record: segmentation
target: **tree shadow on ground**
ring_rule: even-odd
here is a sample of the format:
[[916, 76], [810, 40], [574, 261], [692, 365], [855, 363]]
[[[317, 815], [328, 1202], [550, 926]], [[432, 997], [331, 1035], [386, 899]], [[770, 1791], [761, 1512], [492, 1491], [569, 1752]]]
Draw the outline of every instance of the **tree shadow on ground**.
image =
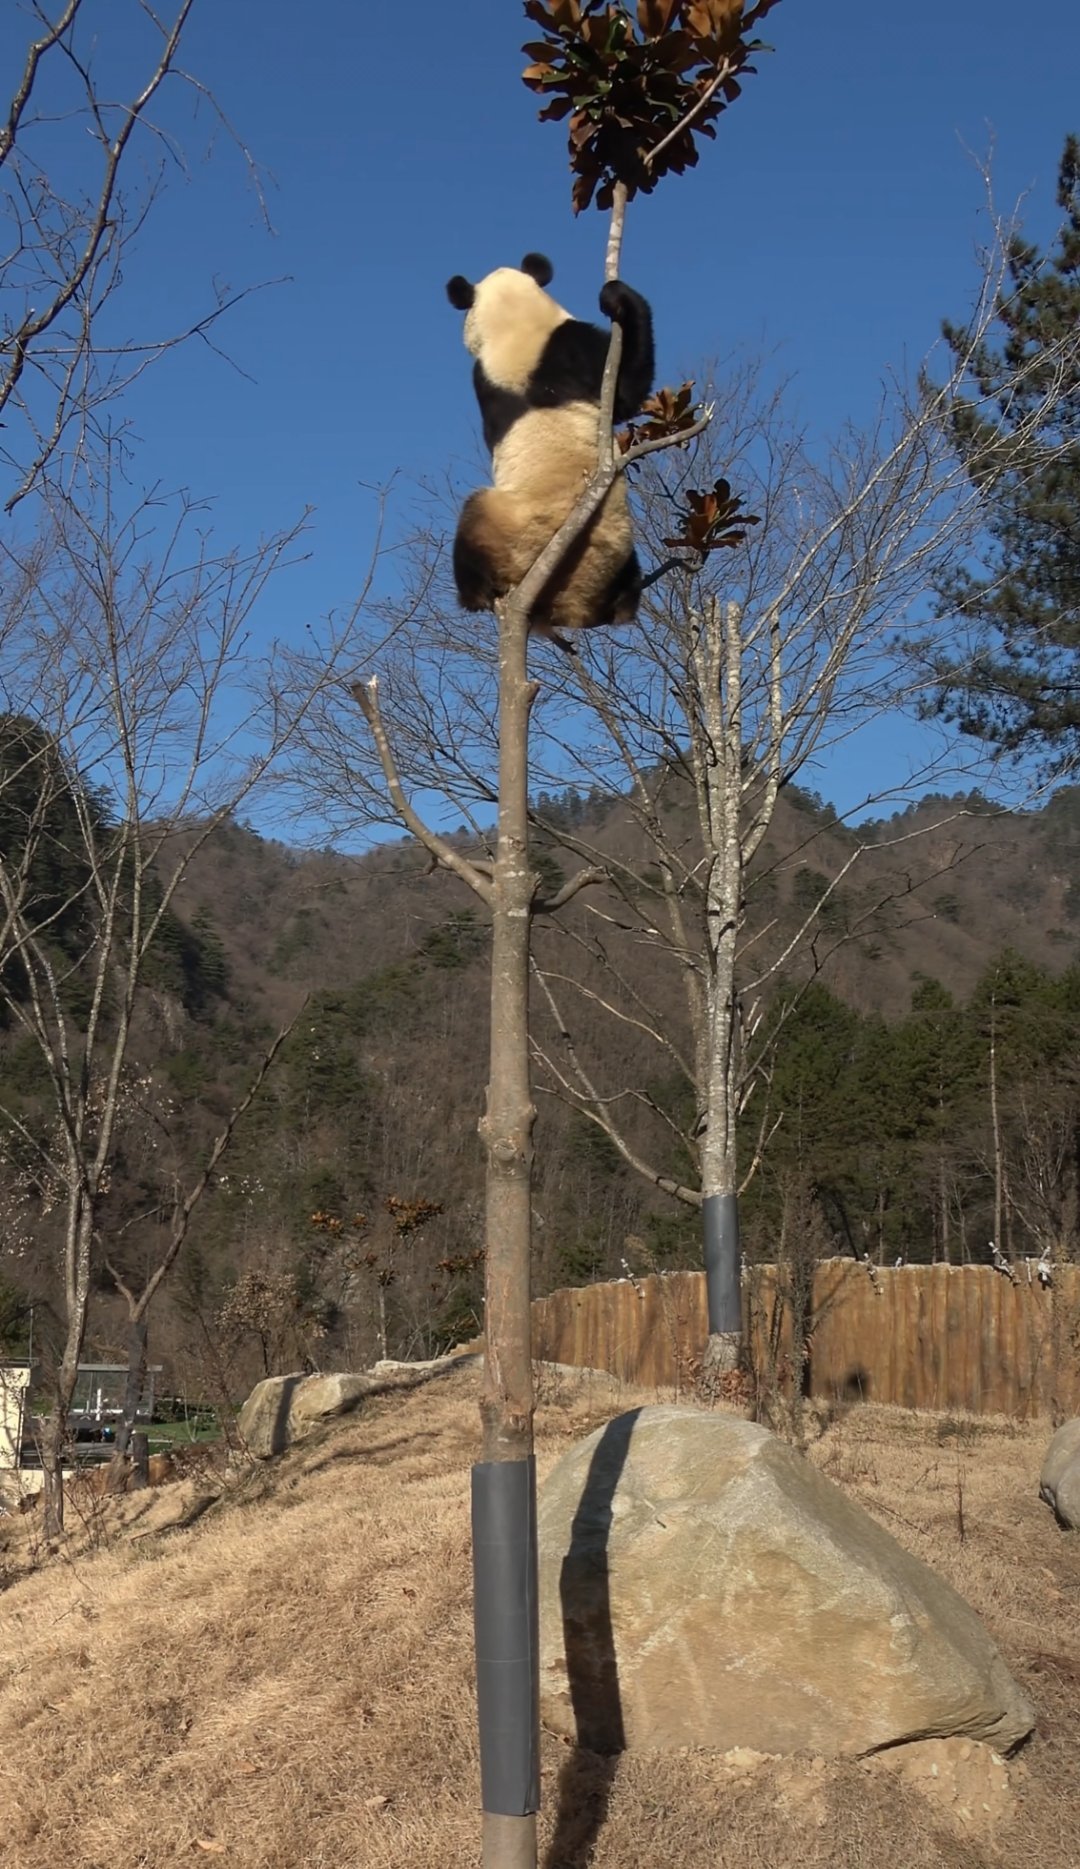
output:
[[586, 1869], [606, 1817], [625, 1737], [611, 1610], [608, 1550], [614, 1496], [640, 1412], [636, 1409], [609, 1422], [598, 1440], [571, 1529], [570, 1541], [560, 1572], [560, 1597], [569, 1694], [574, 1716], [577, 1743], [560, 1774], [554, 1834], [545, 1859], [545, 1869]]
[[618, 1768], [618, 1755], [603, 1756], [575, 1746], [560, 1771], [555, 1831], [545, 1859], [544, 1869], [587, 1869], [592, 1860], [594, 1847], [607, 1817], [612, 1787]]

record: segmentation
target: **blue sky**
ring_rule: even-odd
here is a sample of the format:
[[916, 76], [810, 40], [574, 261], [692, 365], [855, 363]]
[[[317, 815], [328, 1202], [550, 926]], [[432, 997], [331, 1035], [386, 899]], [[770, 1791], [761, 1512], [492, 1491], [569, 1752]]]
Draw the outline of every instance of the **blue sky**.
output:
[[[223, 542], [275, 529], [314, 505], [310, 563], [286, 575], [262, 615], [266, 633], [294, 632], [304, 619], [348, 602], [365, 568], [373, 523], [369, 486], [400, 473], [399, 511], [408, 508], [410, 481], [477, 459], [477, 428], [459, 322], [442, 289], [451, 272], [475, 275], [538, 248], [555, 259], [557, 296], [581, 315], [593, 316], [607, 221], [595, 212], [572, 219], [562, 126], [537, 124], [535, 101], [518, 80], [527, 28], [516, 0], [378, 5], [347, 0], [197, 0], [185, 60], [209, 86], [265, 171], [274, 233], [266, 232], [240, 160], [203, 112], [183, 129], [192, 174], [172, 184], [129, 267], [122, 311], [131, 331], [160, 330], [203, 308], [212, 277], [236, 284], [288, 275], [290, 281], [251, 298], [218, 333], [244, 375], [198, 344], [166, 358], [143, 380], [133, 411], [143, 477], [213, 496]], [[997, 198], [1003, 206], [1032, 190], [1025, 224], [1040, 239], [1054, 228], [1053, 181], [1065, 131], [1080, 128], [1080, 5], [1052, 0], [1028, 15], [1001, 0], [917, 0], [903, 9], [839, 0], [827, 8], [786, 0], [764, 22], [774, 48], [692, 173], [631, 208], [622, 271], [655, 305], [661, 380], [674, 380], [738, 344], [774, 350], [812, 433], [870, 412], [884, 371], [916, 362], [935, 339], [942, 315], [962, 315], [974, 288], [983, 190], [971, 156], [993, 146]], [[30, 35], [29, 14], [9, 3], [0, 26], [0, 59], [9, 73]], [[851, 754], [815, 781], [842, 804], [858, 781]]]

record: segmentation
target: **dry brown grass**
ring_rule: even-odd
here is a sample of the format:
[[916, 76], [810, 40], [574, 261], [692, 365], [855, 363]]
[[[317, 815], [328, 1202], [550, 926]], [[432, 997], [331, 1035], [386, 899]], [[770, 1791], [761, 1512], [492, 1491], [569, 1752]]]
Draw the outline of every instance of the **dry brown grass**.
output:
[[[3, 1596], [5, 1635], [0, 1683], [0, 1861], [14, 1869], [168, 1869], [205, 1860], [247, 1869], [444, 1869], [478, 1861], [478, 1775], [471, 1690], [467, 1470], [477, 1444], [475, 1372], [461, 1372], [410, 1394], [384, 1398], [231, 1489], [192, 1528], [154, 1533], [123, 1521], [133, 1502], [118, 1500], [111, 1536], [11, 1581]], [[1018, 1860], [1075, 1869], [1076, 1740], [1080, 1734], [1080, 1540], [1064, 1537], [1035, 1495], [1046, 1430], [942, 1421], [867, 1408], [828, 1430], [810, 1454], [910, 1547], [939, 1567], [979, 1609], [1039, 1708], [1040, 1729], [1014, 1779], [1018, 1812], [991, 1840], [956, 1837], [915, 1790], [856, 1764], [767, 1763], [740, 1776], [705, 1753], [604, 1762], [545, 1741], [543, 1838], [547, 1869], [636, 1869], [678, 1863], [689, 1869], [989, 1869]], [[570, 1400], [550, 1386], [537, 1423], [542, 1468], [575, 1436], [641, 1398], [599, 1386]]]

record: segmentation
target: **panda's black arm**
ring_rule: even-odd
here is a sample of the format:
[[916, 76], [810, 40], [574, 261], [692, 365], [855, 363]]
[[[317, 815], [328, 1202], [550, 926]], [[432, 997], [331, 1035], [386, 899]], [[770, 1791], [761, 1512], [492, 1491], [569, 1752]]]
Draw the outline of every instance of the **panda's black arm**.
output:
[[[594, 324], [571, 319], [557, 326], [547, 340], [525, 393], [532, 408], [556, 408], [576, 401], [599, 402], [610, 340], [608, 333]], [[654, 353], [651, 310], [645, 298], [619, 281], [607, 282], [600, 295], [601, 309], [623, 327], [623, 348], [614, 408], [615, 421], [622, 422], [633, 416], [653, 389]]]
[[607, 281], [600, 292], [600, 309], [608, 317], [622, 326], [623, 346], [614, 407], [615, 422], [626, 422], [637, 413], [653, 389], [655, 364], [652, 316], [649, 304], [640, 294], [619, 280]]

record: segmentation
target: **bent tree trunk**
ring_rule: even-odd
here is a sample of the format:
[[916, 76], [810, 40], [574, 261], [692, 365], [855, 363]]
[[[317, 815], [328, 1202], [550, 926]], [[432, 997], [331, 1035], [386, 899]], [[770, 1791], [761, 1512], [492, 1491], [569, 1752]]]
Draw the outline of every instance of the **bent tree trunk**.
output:
[[499, 815], [494, 890], [489, 1084], [480, 1131], [486, 1151], [485, 1365], [481, 1403], [482, 1458], [471, 1474], [477, 1677], [483, 1804], [483, 1869], [532, 1869], [536, 1861], [536, 1815], [539, 1805], [539, 1717], [536, 1523], [530, 1306], [531, 1187], [534, 1119], [528, 1060], [528, 968], [533, 881], [528, 860], [527, 779], [529, 714], [533, 697], [526, 673], [527, 623], [516, 603], [499, 617], [500, 705]]

